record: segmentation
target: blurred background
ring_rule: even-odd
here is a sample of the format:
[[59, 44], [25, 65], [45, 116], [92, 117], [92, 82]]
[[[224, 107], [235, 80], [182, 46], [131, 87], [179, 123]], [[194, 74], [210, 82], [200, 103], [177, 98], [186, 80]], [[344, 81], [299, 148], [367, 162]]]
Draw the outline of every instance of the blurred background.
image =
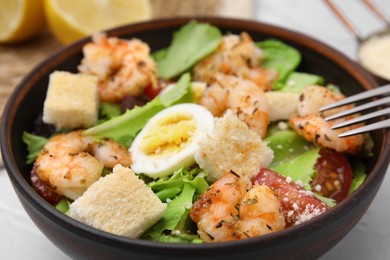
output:
[[[44, 0], [0, 0], [0, 114], [14, 88], [31, 69], [49, 56], [72, 42], [98, 29], [104, 29], [121, 24], [166, 17], [195, 15], [221, 16], [255, 20], [283, 27], [303, 33], [322, 41], [343, 53], [352, 59], [357, 60], [357, 39], [340, 22], [330, 10], [323, 0], [209, 0], [205, 1], [193, 0], [128, 0], [125, 6], [121, 1], [95, 0]], [[27, 216], [16, 197], [4, 169], [0, 173], [0, 209], [1, 213], [0, 222], [1, 237], [0, 244], [0, 259], [70, 259], [48, 241]], [[390, 213], [384, 206], [390, 197], [390, 192], [386, 189], [390, 184], [388, 177], [370, 209], [360, 222], [346, 238], [321, 259], [387, 259], [390, 254]], [[389, 25], [373, 14], [361, 0], [333, 0], [337, 5], [353, 23], [363, 38]], [[93, 1], [102, 5], [115, 19], [104, 20], [97, 9], [93, 11], [88, 9], [88, 4]], [[372, 0], [386, 15], [390, 15], [390, 0], [385, 0]], [[20, 244], [24, 249], [20, 251]]]

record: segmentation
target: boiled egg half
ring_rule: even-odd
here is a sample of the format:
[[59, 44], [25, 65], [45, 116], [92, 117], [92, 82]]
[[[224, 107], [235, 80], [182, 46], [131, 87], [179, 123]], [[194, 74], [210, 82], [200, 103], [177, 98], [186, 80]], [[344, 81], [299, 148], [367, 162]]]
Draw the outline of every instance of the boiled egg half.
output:
[[131, 168], [138, 174], [144, 174], [152, 178], [163, 177], [171, 174], [176, 170], [182, 167], [188, 167], [195, 163], [194, 155], [198, 148], [199, 140], [206, 134], [214, 128], [214, 117], [207, 109], [199, 105], [186, 103], [172, 106], [161, 111], [151, 118], [134, 140], [129, 150], [132, 156], [132, 163]]

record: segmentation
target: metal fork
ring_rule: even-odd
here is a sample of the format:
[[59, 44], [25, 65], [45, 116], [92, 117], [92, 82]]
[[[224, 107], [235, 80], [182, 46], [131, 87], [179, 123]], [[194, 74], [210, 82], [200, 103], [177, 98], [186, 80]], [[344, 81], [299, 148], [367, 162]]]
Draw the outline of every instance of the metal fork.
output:
[[[372, 100], [367, 103], [360, 105], [325, 118], [325, 121], [328, 121], [343, 117], [350, 115], [369, 109], [384, 106], [381, 109], [343, 122], [332, 126], [332, 129], [337, 129], [351, 125], [363, 122], [367, 120], [372, 119], [383, 116], [390, 115], [390, 107], [384, 107], [390, 103], [390, 93], [390, 84], [364, 92], [354, 95], [334, 103], [322, 107], [318, 110], [321, 112], [345, 105], [352, 104], [356, 102], [365, 100], [370, 98], [379, 97], [383, 97], [379, 99]], [[381, 121], [367, 125], [347, 131], [339, 135], [339, 137], [345, 137], [360, 134], [371, 131], [390, 127], [390, 119], [386, 119]]]

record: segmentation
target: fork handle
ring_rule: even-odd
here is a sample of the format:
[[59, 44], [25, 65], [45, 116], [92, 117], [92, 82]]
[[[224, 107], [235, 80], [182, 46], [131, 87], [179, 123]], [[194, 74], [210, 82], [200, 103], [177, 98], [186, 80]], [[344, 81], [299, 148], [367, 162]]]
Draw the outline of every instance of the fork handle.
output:
[[332, 0], [324, 0], [324, 1], [333, 13], [333, 14], [337, 16], [337, 17], [344, 25], [354, 36], [358, 42], [362, 42], [363, 40], [362, 36], [360, 34], [356, 28], [346, 17], [342, 12], [335, 4]]
[[362, 0], [363, 3], [386, 24], [387, 27], [390, 28], [390, 21], [388, 17], [376, 6], [372, 0]]

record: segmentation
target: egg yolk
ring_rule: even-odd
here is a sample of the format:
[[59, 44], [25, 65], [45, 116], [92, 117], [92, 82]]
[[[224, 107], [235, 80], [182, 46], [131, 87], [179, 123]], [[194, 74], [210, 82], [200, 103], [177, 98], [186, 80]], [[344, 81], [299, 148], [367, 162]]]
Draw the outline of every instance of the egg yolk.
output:
[[195, 121], [193, 117], [190, 113], [178, 113], [169, 117], [160, 119], [156, 124], [152, 126], [148, 132], [145, 135], [143, 139], [140, 143], [140, 150], [144, 153], [151, 156], [156, 155], [164, 155], [164, 156], [177, 153], [184, 149], [187, 145], [191, 143], [191, 139], [196, 128]]

